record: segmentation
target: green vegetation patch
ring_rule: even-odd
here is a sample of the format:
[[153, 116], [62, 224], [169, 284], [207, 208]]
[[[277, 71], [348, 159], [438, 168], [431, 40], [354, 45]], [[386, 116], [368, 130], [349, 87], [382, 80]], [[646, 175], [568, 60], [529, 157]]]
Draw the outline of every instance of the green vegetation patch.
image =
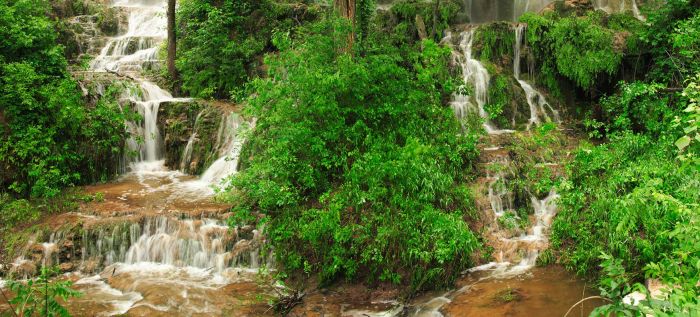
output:
[[305, 37], [298, 39], [278, 38], [276, 46], [287, 48], [278, 54], [267, 57], [270, 77], [253, 81], [256, 92], [250, 100], [250, 113], [259, 119], [242, 158], [245, 169], [233, 178], [232, 202], [240, 220], [240, 213], [264, 212], [265, 230], [279, 261], [288, 272], [318, 273], [322, 282], [327, 283], [340, 278], [370, 282], [387, 281], [408, 285], [407, 293], [447, 285], [471, 263], [470, 255], [481, 246], [463, 219], [472, 215], [473, 202], [464, 183], [469, 179], [477, 153], [476, 142], [478, 135], [460, 133], [461, 128], [450, 109], [442, 104], [443, 97], [451, 92], [448, 68], [450, 50], [427, 40], [408, 51], [389, 45], [380, 38], [372, 39], [365, 54], [349, 54], [346, 34], [350, 29], [344, 20], [327, 19], [302, 30]]

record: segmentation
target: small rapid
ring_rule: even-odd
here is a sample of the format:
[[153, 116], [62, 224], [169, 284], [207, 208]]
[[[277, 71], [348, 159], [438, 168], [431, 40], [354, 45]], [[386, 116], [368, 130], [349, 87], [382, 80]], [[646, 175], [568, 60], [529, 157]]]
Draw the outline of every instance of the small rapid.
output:
[[[453, 94], [453, 100], [449, 103], [457, 117], [460, 121], [464, 119], [471, 113], [477, 113], [479, 117], [483, 120], [484, 129], [490, 134], [495, 134], [512, 133], [514, 130], [501, 130], [492, 122], [485, 107], [488, 102], [488, 92], [491, 78], [487, 69], [476, 59], [472, 55], [473, 45], [476, 28], [470, 28], [460, 34], [456, 48], [453, 43], [454, 39], [451, 31], [447, 31], [446, 37], [441, 41], [453, 47], [453, 61], [461, 68], [464, 86], [457, 92]], [[467, 87], [473, 87], [473, 95], [467, 94]]]
[[525, 33], [527, 30], [527, 25], [521, 23], [514, 26], [515, 40], [514, 46], [513, 69], [514, 76], [525, 93], [530, 112], [530, 118], [527, 125], [528, 130], [534, 125], [538, 125], [544, 122], [549, 122], [562, 123], [558, 111], [553, 108], [542, 93], [537, 90], [527, 82], [520, 78], [521, 70], [521, 59], [522, 49], [525, 44]]
[[[122, 175], [117, 182], [89, 186], [85, 189], [88, 194], [99, 194], [102, 200], [84, 204], [79, 212], [57, 216], [54, 222], [79, 225], [56, 226], [49, 236], [39, 232], [30, 237], [26, 247], [11, 265], [10, 272], [14, 278], [28, 278], [36, 274], [40, 267], [59, 266], [85, 296], [68, 303], [69, 310], [76, 315], [94, 316], [135, 315], [179, 315], [183, 316], [220, 314], [226, 307], [251, 293], [262, 294], [255, 282], [259, 268], [273, 269], [274, 264], [267, 252], [263, 253], [264, 237], [260, 229], [252, 227], [231, 227], [223, 220], [230, 206], [214, 201], [215, 186], [226, 186], [226, 179], [237, 172], [238, 160], [246, 134], [254, 125], [227, 107], [189, 108], [195, 101], [188, 98], [178, 98], [145, 77], [148, 71], [158, 68], [158, 49], [166, 39], [166, 0], [114, 0], [110, 6], [127, 17], [128, 24], [122, 34], [109, 38], [90, 65], [90, 72], [125, 82], [126, 86], [119, 99], [120, 106], [138, 113], [138, 119], [124, 123], [131, 136], [126, 143], [128, 155], [124, 159]], [[159, 115], [178, 105], [183, 105], [179, 109], [199, 109], [191, 132], [175, 170], [166, 166], [168, 120], [159, 120]], [[196, 133], [204, 123], [205, 111], [213, 111], [222, 115], [217, 128], [215, 144], [203, 145], [212, 161], [199, 177], [185, 174], [193, 158], [194, 148], [202, 137]]]
[[[531, 216], [526, 222], [528, 226], [519, 230], [504, 227], [502, 219], [509, 221], [521, 221], [516, 210], [515, 194], [510, 190], [513, 176], [511, 169], [512, 161], [500, 140], [510, 135], [502, 135], [515, 131], [498, 129], [490, 120], [483, 106], [487, 103], [489, 74], [480, 62], [472, 58], [472, 50], [475, 26], [461, 34], [456, 63], [462, 68], [465, 85], [474, 86], [474, 97], [456, 93], [451, 104], [457, 118], [462, 119], [468, 111], [476, 112], [484, 121], [484, 127], [488, 134], [488, 144], [482, 150], [482, 156], [487, 158], [484, 180], [476, 183], [485, 183], [485, 193], [488, 203], [481, 207], [482, 219], [485, 219], [485, 238], [493, 248], [494, 261], [471, 268], [465, 274], [463, 285], [456, 289], [417, 301], [410, 315], [415, 317], [442, 316], [446, 309], [463, 306], [454, 300], [460, 297], [460, 302], [479, 295], [472, 295], [481, 287], [491, 287], [501, 285], [502, 281], [520, 281], [535, 268], [539, 254], [548, 248], [548, 232], [557, 211], [558, 194], [553, 188], [546, 197], [530, 196]], [[543, 95], [520, 77], [521, 71], [521, 56], [523, 49], [526, 25], [517, 23], [514, 27], [515, 37], [513, 63], [513, 75], [525, 93], [530, 111], [530, 118], [526, 128], [546, 122], [560, 123], [558, 112], [548, 103]], [[451, 44], [451, 33], [443, 41]], [[462, 312], [464, 308], [457, 308]]]

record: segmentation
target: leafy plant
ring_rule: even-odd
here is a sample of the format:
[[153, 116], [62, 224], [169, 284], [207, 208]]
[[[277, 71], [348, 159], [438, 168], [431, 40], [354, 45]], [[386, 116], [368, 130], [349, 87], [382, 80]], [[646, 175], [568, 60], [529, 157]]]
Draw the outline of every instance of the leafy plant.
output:
[[350, 25], [343, 19], [327, 18], [302, 30], [303, 38], [291, 39], [289, 48], [266, 58], [270, 77], [252, 81], [255, 92], [249, 100], [251, 115], [259, 118], [255, 130], [245, 146], [249, 155], [241, 164], [247, 167], [233, 178], [233, 199], [237, 213], [264, 213], [267, 219], [266, 232], [278, 259], [287, 271], [302, 274], [318, 273], [323, 284], [342, 278], [371, 282], [385, 281], [407, 284], [409, 293], [446, 284], [471, 263], [469, 255], [481, 246], [462, 218], [472, 214], [472, 201], [462, 183], [467, 177], [476, 154], [477, 131], [464, 134], [450, 109], [441, 102], [450, 93], [448, 65], [450, 50], [427, 40], [414, 47], [394, 47], [376, 37], [368, 38], [369, 49], [364, 56], [352, 55], [344, 50]]
[[126, 134], [123, 112], [109, 96], [92, 105], [85, 100], [77, 83], [69, 76], [62, 46], [56, 44], [57, 35], [52, 22], [45, 15], [48, 9], [48, 1], [0, 1], [0, 25], [13, 26], [0, 28], [0, 36], [5, 39], [0, 45], [0, 115], [2, 124], [0, 132], [0, 180], [3, 192], [8, 191], [17, 196], [48, 197], [57, 196], [62, 188], [69, 186], [113, 177], [121, 155]]
[[35, 279], [31, 279], [25, 282], [9, 280], [7, 284], [8, 288], [16, 295], [8, 301], [17, 316], [37, 316], [52, 317], [57, 316], [66, 317], [70, 316], [69, 312], [59, 303], [58, 298], [65, 302], [72, 297], [79, 297], [82, 293], [71, 289], [71, 281], [50, 280], [58, 271], [57, 269], [45, 268], [41, 268], [41, 274]]

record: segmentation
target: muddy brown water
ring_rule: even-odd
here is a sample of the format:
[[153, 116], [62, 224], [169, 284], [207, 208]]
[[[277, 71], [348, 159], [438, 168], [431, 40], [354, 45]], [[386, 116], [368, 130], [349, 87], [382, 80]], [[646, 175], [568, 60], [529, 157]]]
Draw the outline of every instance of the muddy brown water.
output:
[[[114, 264], [95, 276], [72, 273], [65, 276], [75, 282], [74, 288], [84, 293], [82, 297], [69, 300], [67, 307], [73, 316], [275, 316], [268, 303], [276, 294], [270, 280], [261, 279], [256, 269], [231, 268], [219, 273], [193, 267], [176, 267], [154, 263], [139, 263], [132, 265]], [[535, 267], [524, 273], [506, 278], [494, 278], [489, 271], [474, 272], [458, 280], [454, 290], [448, 296], [451, 301], [433, 312], [449, 316], [563, 316], [572, 305], [581, 299], [596, 294], [589, 285], [557, 265], [543, 268]], [[97, 222], [107, 221], [114, 216], [123, 217], [138, 215], [172, 213], [197, 214], [201, 212], [221, 213], [227, 211], [227, 206], [202, 197], [173, 199], [180, 186], [168, 187], [172, 184], [184, 183], [192, 179], [183, 177], [173, 182], [172, 175], [164, 174], [164, 179], [151, 174], [148, 178], [125, 177], [119, 182], [86, 187], [86, 193], [103, 193], [104, 201], [86, 203], [80, 212], [99, 216]], [[290, 316], [390, 316], [406, 312], [408, 316], [415, 315], [415, 308], [437, 297], [444, 296], [444, 292], [433, 292], [422, 295], [409, 303], [400, 304], [397, 300], [400, 289], [371, 290], [358, 285], [344, 285], [322, 290], [310, 290], [302, 302], [292, 310]], [[587, 316], [601, 301], [588, 301], [574, 308], [569, 316]], [[0, 304], [0, 311], [8, 308]]]
[[[590, 285], [558, 266], [550, 266], [545, 268], [536, 267], [525, 273], [514, 277], [503, 279], [494, 278], [478, 281], [482, 274], [475, 274], [459, 281], [459, 287], [468, 287], [464, 292], [455, 296], [450, 303], [443, 307], [444, 316], [497, 316], [526, 317], [530, 316], [553, 317], [564, 316], [571, 307], [582, 299], [597, 294]], [[603, 304], [600, 300], [587, 301], [571, 310], [569, 316], [588, 316], [594, 308]]]

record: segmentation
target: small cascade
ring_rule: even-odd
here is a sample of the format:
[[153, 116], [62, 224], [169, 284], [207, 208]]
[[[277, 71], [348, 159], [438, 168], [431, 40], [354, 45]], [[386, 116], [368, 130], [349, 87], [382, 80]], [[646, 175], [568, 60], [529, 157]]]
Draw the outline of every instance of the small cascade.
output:
[[646, 17], [642, 15], [640, 11], [636, 0], [631, 0], [632, 8], [632, 12], [635, 18], [636, 18], [641, 21], [646, 21]]
[[180, 160], [180, 165], [179, 167], [181, 171], [186, 172], [189, 167], [192, 160], [192, 157], [194, 144], [197, 138], [197, 129], [200, 123], [200, 120], [205, 111], [200, 111], [195, 120], [193, 131], [191, 135], [188, 140], [187, 144], [183, 152], [182, 157]]
[[132, 136], [127, 142], [129, 150], [138, 154], [134, 162], [154, 162], [162, 159], [163, 151], [162, 146], [162, 138], [157, 123], [160, 105], [165, 102], [184, 102], [190, 100], [182, 98], [173, 98], [171, 94], [151, 82], [144, 80], [138, 80], [138, 88], [126, 90], [122, 99], [134, 105], [142, 119], [142, 123], [137, 123], [131, 122], [127, 124]]
[[[513, 199], [513, 195], [506, 185], [507, 179], [510, 174], [508, 170], [510, 162], [507, 157], [498, 155], [494, 160], [488, 163], [489, 165], [488, 169], [493, 170], [488, 172], [487, 179], [490, 181], [488, 187], [488, 194], [489, 204], [493, 212], [494, 220], [505, 215], [505, 213], [514, 209]], [[497, 153], [502, 149], [501, 147], [485, 148], [483, 151], [488, 152]]]
[[[488, 71], [480, 62], [472, 57], [472, 50], [474, 37], [476, 29], [471, 27], [470, 29], [461, 33], [458, 46], [458, 50], [453, 49], [453, 54], [454, 62], [461, 67], [464, 84], [473, 87], [474, 91], [473, 96], [466, 95], [462, 92], [458, 92], [453, 95], [453, 99], [450, 104], [458, 119], [463, 119], [467, 116], [468, 112], [477, 112], [480, 117], [484, 120], [484, 127], [488, 134], [498, 134], [514, 132], [510, 130], [499, 130], [491, 121], [488, 114], [484, 108], [488, 101], [488, 93], [490, 78]], [[452, 45], [452, 33], [448, 31], [446, 36], [442, 42]]]
[[201, 181], [208, 184], [218, 184], [226, 177], [235, 173], [238, 167], [238, 160], [244, 141], [242, 134], [246, 128], [252, 128], [254, 121], [250, 127], [246, 127], [248, 125], [238, 114], [232, 113], [223, 118], [217, 136], [217, 147], [220, 152], [220, 158], [215, 161], [201, 176]]
[[238, 282], [252, 282], [261, 266], [274, 267], [274, 260], [261, 252], [265, 239], [259, 230], [251, 226], [231, 228], [224, 221], [206, 218], [196, 219], [182, 219], [166, 216], [153, 217], [145, 217], [139, 222], [128, 222], [97, 226], [91, 229], [60, 231], [52, 234], [46, 243], [30, 242], [26, 254], [15, 259], [9, 274], [13, 278], [27, 278], [38, 273], [40, 265], [44, 267], [60, 265], [61, 270], [79, 270], [71, 274], [76, 280], [75, 287], [89, 296], [71, 301], [69, 305], [96, 307], [98, 311], [84, 315], [110, 316], [123, 314], [140, 305], [158, 305], [160, 311], [181, 312], [176, 302], [160, 302], [162, 297], [153, 295], [175, 289], [178, 303], [187, 303], [190, 299], [195, 301], [186, 306], [191, 312], [184, 315], [195, 313], [209, 315], [218, 312], [218, 307], [208, 307], [206, 295], [225, 291], [224, 286]]
[[[639, 9], [638, 4], [636, 0], [593, 0], [595, 10], [602, 10], [609, 13], [621, 12], [619, 13], [630, 11], [634, 17], [641, 21], [645, 21], [646, 19], [641, 13]], [[628, 7], [628, 1], [630, 2]]]
[[[189, 267], [209, 270], [218, 274], [230, 268], [245, 268], [256, 269], [270, 261], [261, 258], [260, 250], [264, 240], [259, 231], [253, 227], [232, 228], [222, 221], [214, 219], [189, 219], [181, 220], [165, 216], [145, 218], [141, 223], [125, 223], [83, 230], [82, 235], [68, 234], [62, 231], [52, 233], [47, 243], [30, 242], [25, 254], [15, 259], [10, 273], [25, 276], [35, 273], [36, 269], [33, 265], [40, 263], [43, 267], [69, 263], [85, 272], [94, 272], [111, 265], [119, 263], [129, 265], [134, 265], [144, 262], [167, 265], [175, 267]], [[80, 248], [75, 247], [76, 242], [80, 243]], [[31, 264], [31, 270], [27, 270]]]
[[513, 0], [505, 1], [483, 0], [464, 0], [463, 6], [465, 14], [464, 19], [471, 24], [486, 23], [496, 21], [516, 21], [526, 12], [538, 12], [554, 1], [552, 0]]
[[58, 244], [61, 239], [62, 241], [63, 236], [61, 232], [54, 232], [50, 234], [49, 242], [39, 244], [43, 252], [42, 263], [42, 267], [48, 267], [58, 262], [58, 258], [57, 251], [60, 249]]
[[503, 173], [498, 173], [494, 178], [494, 180], [489, 184], [488, 191], [488, 195], [491, 208], [494, 212], [494, 216], [497, 218], [501, 217], [505, 214], [507, 210], [512, 210], [512, 194], [507, 188], [504, 183], [505, 182]]
[[[553, 121], [559, 123], [561, 121], [557, 110], [554, 109], [547, 101], [543, 94], [538, 91], [528, 83], [520, 78], [521, 70], [521, 58], [522, 50], [525, 40], [525, 33], [527, 26], [526, 24], [517, 24], [514, 28], [515, 33], [514, 56], [513, 63], [514, 71], [514, 76], [525, 93], [530, 112], [530, 118], [527, 126], [528, 130], [534, 125], [540, 124], [543, 122], [549, 122]], [[552, 118], [547, 114], [552, 113]]]

